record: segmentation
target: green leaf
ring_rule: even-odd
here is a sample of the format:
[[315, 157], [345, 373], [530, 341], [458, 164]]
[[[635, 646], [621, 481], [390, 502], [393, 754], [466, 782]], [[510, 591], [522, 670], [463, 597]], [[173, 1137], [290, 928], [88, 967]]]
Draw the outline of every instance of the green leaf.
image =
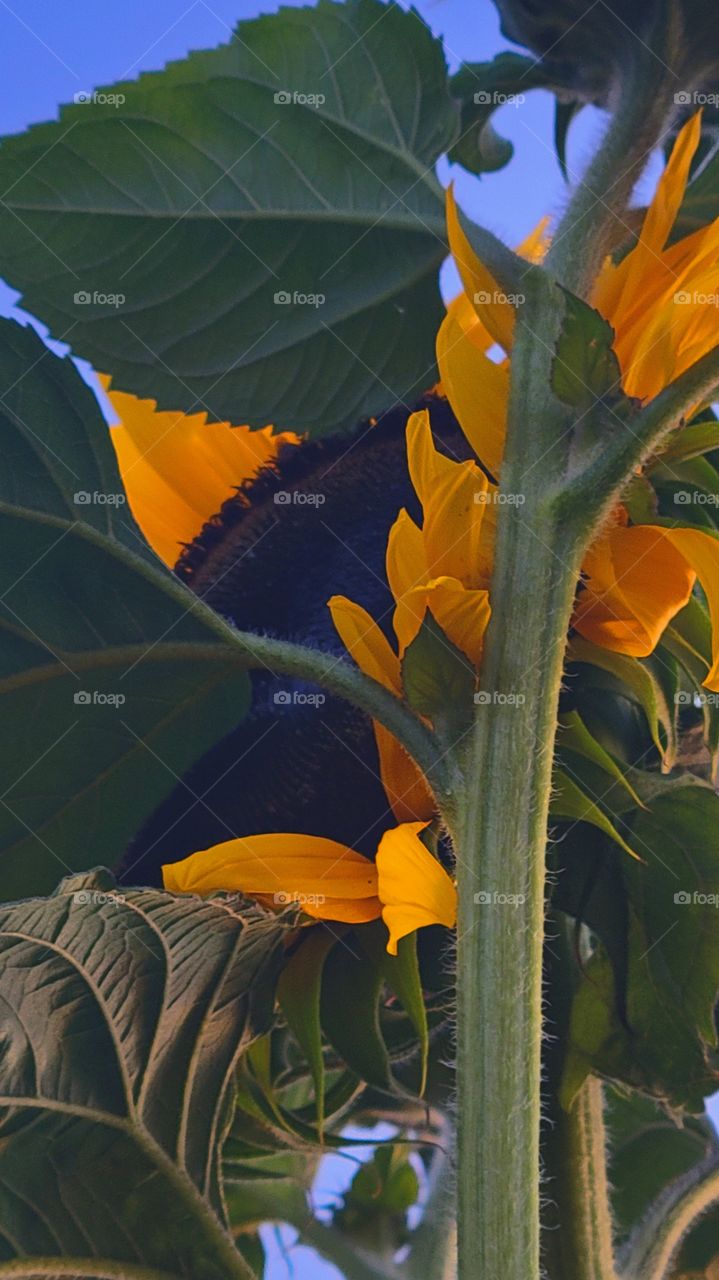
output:
[[552, 795], [550, 803], [550, 816], [554, 820], [589, 823], [605, 833], [625, 852], [635, 859], [640, 856], [626, 841], [608, 816], [580, 785], [561, 768], [554, 768], [552, 780]]
[[432, 169], [458, 132], [458, 108], [449, 96], [444, 50], [417, 13], [375, 0], [322, 1], [316, 7], [292, 8], [240, 23], [231, 42], [102, 91], [94, 101], [62, 108], [60, 119], [4, 140], [0, 153], [0, 272], [23, 294], [23, 304], [124, 390], [155, 398], [168, 409], [206, 408], [213, 418], [321, 432], [349, 425], [398, 401], [410, 404], [435, 378], [434, 340], [443, 312], [436, 274], [446, 253], [443, 194]]
[[321, 925], [304, 931], [304, 935], [297, 950], [290, 958], [279, 980], [277, 994], [280, 1005], [289, 1025], [309, 1063], [315, 1087], [317, 1126], [321, 1135], [324, 1123], [324, 1103], [325, 1073], [321, 1034], [320, 1005], [322, 978], [325, 960], [337, 941], [336, 933]]
[[583, 411], [593, 408], [599, 400], [621, 400], [621, 371], [612, 345], [615, 337], [613, 328], [594, 308], [562, 288], [565, 304], [565, 314], [552, 365], [551, 385], [558, 398], [568, 406]]
[[497, 55], [492, 61], [476, 63], [464, 63], [450, 79], [451, 92], [461, 105], [460, 130], [458, 138], [449, 151], [449, 159], [475, 174], [493, 171], [503, 167], [511, 160], [514, 150], [513, 144], [496, 133], [491, 122], [492, 114], [504, 104], [522, 105], [525, 93], [531, 89], [546, 86], [547, 82], [544, 70], [531, 58], [512, 52], [505, 52]]
[[606, 1123], [608, 1128], [610, 1161], [609, 1173], [614, 1221], [619, 1239], [625, 1239], [644, 1216], [649, 1207], [669, 1184], [706, 1157], [717, 1139], [707, 1117], [687, 1117], [681, 1125], [674, 1120], [654, 1101], [635, 1093], [626, 1096], [613, 1089], [607, 1089]]
[[397, 956], [392, 956], [386, 951], [387, 929], [383, 922], [377, 921], [361, 930], [358, 936], [363, 947], [372, 960], [378, 965], [390, 989], [395, 993], [406, 1012], [418, 1036], [421, 1059], [421, 1076], [417, 1093], [421, 1097], [424, 1093], [426, 1083], [429, 1047], [429, 1034], [427, 1012], [422, 987], [417, 949], [417, 932], [407, 935], [398, 941]]
[[686, 460], [703, 455], [719, 448], [719, 421], [701, 421], [676, 431], [662, 447], [661, 454], [662, 462]]
[[226, 1232], [219, 1166], [235, 1065], [242, 1052], [271, 1025], [276, 972], [281, 960], [284, 929], [274, 918], [255, 909], [242, 916], [222, 905], [150, 891], [118, 889], [107, 872], [66, 879], [52, 898], [13, 904], [0, 911], [0, 995], [6, 1011], [1, 1085], [3, 1109], [0, 1149], [0, 1260], [47, 1258], [36, 1274], [54, 1276], [53, 1260], [77, 1258], [89, 1274], [94, 1259], [112, 1260], [132, 1280], [135, 1267], [152, 1267], [179, 1276], [224, 1280], [251, 1275]]
[[[116, 865], [135, 832], [197, 758], [241, 719], [249, 703], [249, 683], [230, 647], [219, 639], [208, 610], [163, 567], [145, 544], [124, 504], [98, 500], [125, 497], [106, 427], [94, 397], [69, 359], [58, 359], [31, 330], [2, 319], [0, 323], [0, 377], [8, 389], [0, 403], [0, 531], [4, 553], [0, 563], [0, 703], [4, 725], [0, 753], [4, 795], [0, 815], [0, 896], [6, 900], [50, 891], [61, 872], [91, 867], [100, 857]], [[88, 494], [92, 501], [75, 502], [75, 493]]]
[[627, 907], [627, 974], [625, 1012], [621, 1014], [615, 975], [606, 952], [601, 947], [589, 961], [572, 1012], [570, 1053], [564, 1085], [564, 1101], [569, 1101], [589, 1069], [674, 1107], [701, 1112], [704, 1098], [719, 1084], [719, 1057], [714, 1011], [719, 991], [719, 932], [716, 913], [719, 902], [719, 798], [708, 786], [682, 778], [670, 782], [654, 776], [650, 790], [639, 790], [651, 811], [636, 811], [629, 836], [645, 863], [623, 860], [620, 867]]
[[576, 711], [561, 713], [559, 720], [559, 733], [557, 743], [557, 748], [562, 758], [577, 756], [592, 763], [611, 780], [618, 783], [635, 803], [641, 806], [642, 802], [630, 782], [627, 776], [609, 753], [589, 731]]
[[567, 168], [566, 149], [570, 125], [575, 117], [581, 110], [584, 104], [578, 101], [567, 101], [559, 99], [555, 102], [554, 140], [555, 151], [563, 178], [568, 184], [570, 180]]
[[401, 665], [402, 686], [406, 700], [415, 711], [435, 721], [452, 720], [456, 717], [471, 720], [476, 679], [476, 672], [467, 658], [447, 637], [428, 612], [418, 633], [406, 650]]
[[598, 667], [615, 677], [623, 684], [641, 707], [646, 717], [652, 740], [663, 759], [664, 767], [669, 768], [673, 762], [675, 747], [674, 735], [675, 709], [667, 705], [664, 690], [658, 682], [653, 671], [638, 660], [601, 648], [575, 634], [570, 641], [568, 656], [571, 661]]
[[383, 990], [383, 976], [379, 965], [371, 962], [352, 932], [338, 942], [325, 967], [321, 1003], [322, 1027], [330, 1042], [348, 1065], [362, 1080], [384, 1091], [390, 1091], [394, 1088], [388, 1051], [382, 1036], [379, 1015], [380, 998]]

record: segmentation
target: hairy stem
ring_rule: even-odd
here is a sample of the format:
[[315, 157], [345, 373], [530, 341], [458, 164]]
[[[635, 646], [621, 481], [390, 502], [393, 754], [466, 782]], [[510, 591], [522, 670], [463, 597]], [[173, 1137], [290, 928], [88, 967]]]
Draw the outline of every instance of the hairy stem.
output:
[[[501, 509], [491, 594], [493, 610], [481, 673], [481, 685], [489, 697], [478, 709], [474, 734], [463, 761], [469, 784], [456, 829], [460, 911], [458, 935], [458, 1166], [459, 1276], [464, 1280], [478, 1276], [508, 1280], [539, 1280], [539, 1206], [540, 1061], [546, 834], [557, 709], [566, 638], [585, 532], [579, 522], [559, 521], [545, 497], [546, 475], [564, 465], [559, 442], [565, 427], [549, 394], [548, 357], [555, 317], [542, 281], [529, 281], [527, 302], [520, 312], [513, 356], [508, 439], [501, 479], [505, 494], [522, 494], [522, 503], [507, 502]], [[527, 430], [527, 404], [532, 406], [531, 430]]]
[[622, 1274], [628, 1280], [667, 1280], [673, 1273], [673, 1265], [678, 1250], [686, 1234], [706, 1210], [719, 1200], [719, 1156], [715, 1150], [706, 1159], [666, 1189], [653, 1204], [629, 1243]]
[[561, 282], [578, 294], [585, 296], [611, 246], [633, 233], [626, 216], [629, 198], [651, 152], [660, 142], [676, 113], [673, 97], [677, 78], [672, 75], [670, 49], [679, 35], [676, 16], [658, 12], [654, 31], [645, 42], [627, 37], [624, 65], [618, 70], [612, 104], [613, 114], [602, 144], [578, 184], [555, 235], [547, 260], [547, 266]]
[[606, 1136], [604, 1124], [602, 1083], [591, 1076], [581, 1088], [568, 1113], [557, 1108], [552, 1118], [552, 1131], [545, 1144], [546, 1172], [548, 1179], [547, 1193], [553, 1203], [552, 1230], [545, 1237], [545, 1264], [548, 1280], [617, 1280], [613, 1257], [612, 1226], [606, 1171]]

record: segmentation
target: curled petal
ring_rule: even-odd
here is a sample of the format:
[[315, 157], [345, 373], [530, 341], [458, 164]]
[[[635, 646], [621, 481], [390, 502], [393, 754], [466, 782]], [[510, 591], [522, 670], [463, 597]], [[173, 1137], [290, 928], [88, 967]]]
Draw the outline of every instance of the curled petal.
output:
[[626, 527], [616, 525], [599, 538], [589, 550], [582, 566], [586, 579], [577, 601], [573, 622], [575, 627], [584, 637], [602, 647], [634, 657], [644, 657], [652, 652], [669, 622], [689, 600], [696, 577], [685, 555], [676, 546], [671, 536], [675, 531], [649, 525]]
[[505, 296], [492, 275], [479, 258], [472, 247], [461, 225], [452, 186], [446, 191], [446, 211], [449, 245], [462, 281], [464, 289], [480, 320], [495, 340], [508, 352], [511, 348], [515, 318], [513, 306]]
[[334, 625], [348, 651], [362, 671], [380, 683], [391, 692], [400, 695], [401, 688], [400, 662], [381, 629], [365, 609], [343, 596], [333, 596], [328, 603]]
[[478, 346], [451, 308], [441, 324], [437, 339], [437, 357], [443, 391], [449, 401], [467, 440], [479, 459], [494, 477], [498, 479], [505, 443], [509, 381], [509, 371], [506, 363], [496, 365]]
[[403, 824], [384, 833], [377, 851], [378, 891], [382, 906], [382, 915], [390, 935], [387, 951], [397, 955], [397, 943], [404, 936], [423, 926], [439, 923], [452, 928], [456, 922], [457, 896], [453, 882], [439, 862], [432, 856], [419, 838], [419, 834], [427, 824], [417, 822]]

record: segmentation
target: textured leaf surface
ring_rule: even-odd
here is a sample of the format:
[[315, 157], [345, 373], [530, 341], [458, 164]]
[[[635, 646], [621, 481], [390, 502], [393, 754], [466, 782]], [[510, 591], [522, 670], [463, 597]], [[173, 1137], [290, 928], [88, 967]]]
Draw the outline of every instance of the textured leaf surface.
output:
[[0, 911], [0, 993], [6, 1010], [0, 1075], [3, 1112], [0, 1149], [0, 1259], [69, 1257], [81, 1259], [87, 1269], [95, 1258], [134, 1265], [166, 1269], [172, 1276], [216, 1280], [247, 1274], [223, 1228], [218, 1156], [227, 1120], [228, 1093], [239, 1054], [270, 1025], [283, 930], [272, 918], [253, 912], [244, 919], [225, 906], [148, 891], [118, 890], [108, 872], [66, 879], [52, 898], [15, 904]]
[[62, 873], [118, 860], [138, 828], [198, 756], [241, 719], [249, 700], [249, 681], [198, 609], [196, 599], [166, 571], [144, 542], [127, 508], [107, 429], [95, 399], [70, 360], [55, 357], [32, 330], [0, 320], [0, 524], [0, 704], [4, 724], [0, 747], [3, 794], [0, 806], [0, 896], [6, 900], [50, 891]]
[[436, 271], [446, 253], [442, 193], [432, 170], [457, 131], [458, 108], [449, 95], [443, 49], [416, 13], [374, 0], [323, 1], [315, 8], [286, 9], [239, 25], [233, 42], [104, 91], [95, 100], [63, 108], [59, 120], [5, 140], [0, 151], [0, 270], [23, 295], [25, 304], [123, 389], [158, 399], [162, 408], [206, 408], [214, 418], [319, 430], [349, 424], [398, 400], [408, 403], [434, 380], [434, 336], [443, 312]]

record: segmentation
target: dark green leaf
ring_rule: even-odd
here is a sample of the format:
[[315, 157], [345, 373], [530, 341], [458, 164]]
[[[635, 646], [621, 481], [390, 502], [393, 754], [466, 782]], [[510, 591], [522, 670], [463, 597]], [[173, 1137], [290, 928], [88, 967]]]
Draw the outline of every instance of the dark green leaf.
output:
[[606, 1122], [608, 1127], [610, 1160], [609, 1173], [615, 1224], [619, 1238], [626, 1238], [643, 1217], [650, 1205], [671, 1182], [703, 1159], [717, 1140], [708, 1117], [687, 1117], [683, 1124], [679, 1124], [652, 1100], [635, 1093], [627, 1096], [608, 1088]]
[[569, 659], [579, 663], [597, 667], [617, 678], [641, 707], [645, 715], [652, 739], [663, 758], [665, 767], [670, 767], [673, 760], [675, 748], [674, 733], [675, 709], [667, 704], [663, 689], [656, 679], [654, 672], [640, 661], [603, 649], [577, 635], [572, 638], [569, 648]]
[[468, 659], [451, 642], [428, 612], [415, 638], [405, 651], [401, 666], [402, 683], [405, 696], [411, 707], [422, 715], [440, 721], [457, 717], [471, 719], [476, 673]]
[[627, 905], [627, 953], [626, 1016], [620, 1018], [615, 974], [606, 952], [601, 948], [589, 961], [572, 1013], [572, 1042], [564, 1088], [567, 1101], [590, 1069], [678, 1108], [701, 1111], [703, 1097], [715, 1090], [719, 1081], [719, 1055], [713, 1014], [719, 991], [719, 930], [716, 923], [719, 900], [719, 798], [709, 787], [684, 777], [668, 783], [655, 775], [639, 791], [651, 811], [637, 811], [631, 826], [630, 841], [646, 861], [641, 864], [625, 858], [620, 868]]
[[250, 1274], [226, 1235], [219, 1166], [234, 1068], [240, 1054], [270, 1026], [284, 931], [275, 919], [254, 909], [244, 917], [221, 905], [149, 891], [118, 889], [108, 872], [68, 878], [52, 898], [14, 904], [0, 910], [0, 992], [5, 1010], [0, 1159], [0, 1259], [49, 1258], [37, 1274], [53, 1276], [52, 1258], [79, 1258], [86, 1269], [98, 1257], [125, 1264], [129, 1280], [140, 1265], [166, 1270], [174, 1276], [223, 1280]]
[[396, 957], [386, 951], [387, 929], [383, 922], [378, 922], [359, 931], [358, 936], [364, 949], [381, 970], [388, 986], [398, 998], [406, 1012], [418, 1037], [421, 1059], [421, 1077], [417, 1092], [421, 1097], [425, 1090], [429, 1047], [429, 1035], [427, 1014], [420, 975], [417, 947], [417, 932], [399, 939]]
[[325, 967], [321, 1003], [322, 1027], [328, 1039], [350, 1068], [363, 1080], [382, 1090], [391, 1090], [393, 1086], [389, 1056], [380, 1027], [379, 1008], [383, 987], [383, 976], [379, 965], [371, 962], [353, 935], [349, 934], [338, 942]]
[[452, 77], [450, 83], [451, 92], [461, 105], [460, 130], [459, 137], [449, 151], [449, 158], [474, 174], [496, 170], [503, 167], [511, 160], [514, 149], [511, 143], [496, 133], [491, 122], [492, 114], [504, 104], [522, 105], [526, 91], [545, 86], [547, 82], [544, 70], [532, 59], [516, 53], [503, 52], [489, 62], [464, 63]]
[[552, 388], [559, 399], [568, 406], [585, 411], [594, 407], [597, 402], [609, 398], [616, 399], [621, 396], [621, 371], [613, 349], [614, 329], [598, 312], [583, 301], [563, 289], [565, 313], [552, 367]]
[[[127, 508], [107, 429], [96, 402], [71, 361], [52, 355], [33, 331], [0, 320], [0, 380], [7, 389], [0, 402], [0, 531], [4, 552], [0, 565], [0, 701], [4, 727], [0, 757], [4, 796], [0, 812], [0, 896], [6, 900], [49, 891], [64, 871], [84, 869], [102, 859], [116, 864], [141, 824], [198, 757], [241, 719], [248, 704], [250, 684], [192, 596], [148, 550]], [[91, 500], [76, 502], [78, 492]]]
[[22, 293], [25, 305], [124, 390], [156, 398], [164, 409], [206, 408], [214, 418], [327, 432], [398, 402], [409, 403], [435, 379], [434, 340], [443, 311], [436, 275], [446, 253], [443, 194], [432, 169], [458, 130], [458, 108], [449, 95], [443, 49], [416, 12], [378, 0], [323, 1], [315, 7], [292, 8], [240, 23], [232, 42], [107, 89], [90, 101], [62, 108], [59, 121], [4, 140], [0, 154], [0, 272]]
[[336, 944], [336, 933], [320, 925], [305, 931], [298, 948], [285, 966], [278, 985], [278, 999], [289, 1026], [307, 1058], [314, 1082], [318, 1131], [322, 1133], [324, 1121], [324, 1095], [325, 1073], [321, 1034], [320, 1003], [323, 969], [328, 953]]

